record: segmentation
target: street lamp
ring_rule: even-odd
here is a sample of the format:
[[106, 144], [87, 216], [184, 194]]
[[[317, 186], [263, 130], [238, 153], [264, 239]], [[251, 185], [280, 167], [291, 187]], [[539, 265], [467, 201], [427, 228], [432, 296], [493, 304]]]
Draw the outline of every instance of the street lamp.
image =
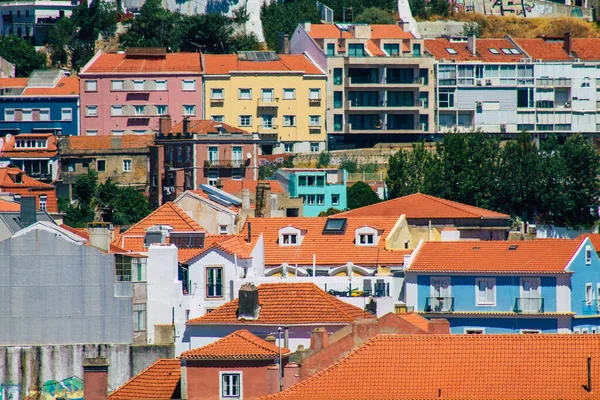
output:
[[281, 348], [282, 346], [281, 337], [282, 329], [280, 326], [278, 329], [278, 333], [279, 353], [279, 389], [280, 393], [283, 389], [282, 378], [282, 352]]

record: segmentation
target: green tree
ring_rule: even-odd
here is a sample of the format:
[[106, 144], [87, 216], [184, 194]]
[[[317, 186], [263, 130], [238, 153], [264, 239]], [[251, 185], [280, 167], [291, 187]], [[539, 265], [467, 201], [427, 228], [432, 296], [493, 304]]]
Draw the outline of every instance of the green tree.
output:
[[73, 188], [75, 196], [80, 204], [86, 204], [91, 205], [93, 200], [96, 195], [96, 191], [98, 183], [98, 175], [96, 171], [90, 169], [87, 174], [78, 176]]
[[409, 0], [410, 9], [413, 16], [414, 17], [418, 19], [423, 20], [427, 19], [427, 5], [426, 0]]
[[540, 175], [538, 181], [537, 208], [537, 221], [546, 224], [551, 224], [564, 225], [566, 220], [566, 210], [571, 208], [569, 194], [564, 189], [567, 185], [569, 167], [561, 153], [561, 146], [556, 136], [552, 135], [540, 144], [539, 161], [539, 167]]
[[395, 198], [426, 190], [426, 183], [427, 173], [433, 162], [433, 157], [423, 142], [414, 144], [411, 151], [402, 149], [390, 157], [388, 161], [388, 176], [386, 179], [390, 197]]
[[450, 13], [450, 2], [447, 0], [430, 0], [429, 3], [430, 10], [431, 14], [438, 15], [444, 17], [448, 17]]
[[385, 10], [374, 7], [370, 7], [372, 8], [367, 8], [355, 17], [354, 22], [358, 23], [373, 24], [395, 24], [395, 20], [393, 14]]
[[330, 166], [331, 160], [331, 155], [330, 153], [326, 151], [322, 151], [319, 155], [316, 167], [319, 168], [325, 168]]
[[337, 214], [342, 212], [343, 211], [338, 209], [331, 207], [324, 211], [321, 212], [317, 215], [320, 217], [325, 217]]
[[53, 66], [62, 67], [67, 66], [69, 61], [69, 53], [70, 55], [69, 47], [75, 33], [75, 28], [72, 18], [61, 18], [61, 19], [54, 24], [50, 26], [48, 33], [48, 48], [50, 55], [50, 59]]
[[162, 7], [162, 0], [147, 0], [140, 10], [140, 14], [133, 19], [128, 24], [127, 31], [119, 37], [122, 46], [127, 47], [164, 47], [173, 52], [178, 51], [181, 45], [183, 34], [189, 26], [184, 26], [183, 22], [184, 18], [181, 14], [172, 12]]
[[263, 28], [263, 32], [268, 48], [275, 51], [279, 51], [279, 34], [287, 34], [291, 36], [299, 23], [305, 22], [320, 23], [320, 15], [318, 9], [316, 8], [313, 0], [292, 0], [287, 2], [272, 1], [263, 3], [261, 7], [261, 20]]
[[356, 173], [358, 170], [358, 165], [356, 159], [345, 154], [341, 159], [339, 164], [339, 168], [347, 171], [347, 173]]
[[4, 58], [15, 65], [16, 72], [16, 76], [21, 77], [28, 77], [33, 70], [42, 69], [46, 69], [47, 60], [45, 55], [37, 52], [31, 43], [16, 35], [7, 35], [5, 36], [0, 36], [0, 56]]
[[216, 54], [223, 54], [229, 52], [229, 42], [234, 30], [232, 24], [232, 20], [228, 17], [219, 13], [209, 13], [185, 17], [183, 18], [181, 51], [188, 51], [192, 52], [200, 50], [207, 53]]
[[463, 29], [463, 36], [473, 36], [480, 37], [480, 27], [478, 23], [476, 22], [468, 22], [464, 24]]
[[245, 33], [241, 32], [233, 35], [229, 40], [229, 52], [234, 53], [241, 51], [258, 51], [262, 49], [262, 47], [258, 38], [255, 33]]
[[371, 188], [369, 185], [361, 181], [359, 181], [347, 189], [347, 205], [349, 209], [353, 209], [362, 207], [380, 202], [380, 199], [377, 195]]
[[150, 211], [147, 199], [141, 192], [130, 186], [122, 187], [117, 186], [110, 178], [103, 184], [99, 185], [97, 192], [97, 203], [103, 210], [109, 214], [109, 218], [112, 223], [116, 225], [129, 225], [138, 221], [148, 215]]

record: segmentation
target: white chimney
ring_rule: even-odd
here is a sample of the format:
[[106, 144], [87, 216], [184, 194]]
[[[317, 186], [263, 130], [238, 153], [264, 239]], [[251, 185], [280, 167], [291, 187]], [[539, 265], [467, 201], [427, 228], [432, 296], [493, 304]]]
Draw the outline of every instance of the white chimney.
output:
[[468, 49], [474, 57], [475, 55], [476, 57], [476, 37], [475, 35], [471, 35], [468, 37], [468, 41], [467, 45]]

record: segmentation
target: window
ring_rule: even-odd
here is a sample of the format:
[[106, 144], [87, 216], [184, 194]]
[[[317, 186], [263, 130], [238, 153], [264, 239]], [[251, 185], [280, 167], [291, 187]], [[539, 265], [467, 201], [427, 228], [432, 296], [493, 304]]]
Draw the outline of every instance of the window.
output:
[[33, 121], [33, 111], [30, 109], [23, 109], [22, 112], [22, 121]]
[[348, 55], [351, 57], [361, 57], [365, 56], [364, 45], [361, 43], [352, 43], [348, 45]]
[[40, 195], [39, 198], [39, 206], [40, 210], [46, 210], [47, 204], [47, 195]]
[[97, 160], [96, 163], [96, 170], [99, 172], [105, 172], [106, 168], [106, 161], [104, 160]]
[[242, 147], [240, 146], [233, 146], [232, 149], [232, 163], [234, 167], [238, 167], [241, 166], [243, 160], [241, 159], [243, 158], [242, 153]]
[[228, 232], [227, 225], [219, 225], [219, 234], [222, 235], [227, 235]]
[[586, 283], [585, 290], [586, 305], [591, 305], [593, 301], [593, 292], [592, 283]]
[[320, 126], [321, 124], [320, 116], [318, 115], [310, 115], [309, 118], [309, 125], [312, 126]]
[[586, 265], [591, 265], [592, 257], [592, 250], [591, 246], [587, 245], [585, 249], [585, 253]]
[[50, 119], [50, 110], [48, 109], [40, 109], [39, 113], [39, 120], [42, 121], [49, 121]]
[[284, 143], [284, 152], [287, 153], [291, 153], [293, 152], [294, 144], [292, 143]]
[[237, 398], [241, 398], [241, 372], [234, 373], [226, 372], [221, 372], [221, 397]]
[[284, 115], [283, 118], [283, 125], [286, 126], [295, 126], [296, 124], [296, 116], [294, 115]]
[[286, 100], [292, 100], [296, 98], [296, 96], [295, 89], [283, 89], [283, 99]]
[[339, 205], [340, 197], [340, 195], [338, 194], [332, 194], [331, 197], [331, 201], [333, 206], [335, 206]]
[[261, 116], [262, 122], [262, 127], [268, 129], [273, 129], [274, 127], [273, 120], [274, 122], [274, 116], [272, 115], [263, 115]]
[[156, 87], [155, 90], [160, 91], [167, 91], [168, 89], [166, 80], [156, 80], [155, 83]]
[[283, 234], [282, 237], [282, 244], [285, 245], [296, 245], [297, 243], [297, 234]]
[[319, 152], [319, 143], [310, 143], [310, 151], [314, 153]]
[[484, 329], [482, 328], [465, 328], [464, 333], [467, 334], [484, 334]]
[[335, 56], [335, 44], [333, 43], [328, 43], [327, 46], [327, 56]]
[[122, 116], [123, 114], [123, 106], [121, 105], [112, 105], [111, 108], [111, 116]]
[[210, 171], [208, 174], [207, 183], [211, 186], [216, 186], [217, 183], [219, 178], [218, 172], [214, 171]]
[[324, 197], [326, 197], [322, 194], [317, 194], [316, 197], [316, 201], [317, 205], [324, 205]]
[[476, 279], [476, 305], [495, 305], [495, 279]]
[[85, 91], [90, 92], [96, 92], [97, 90], [97, 81], [95, 80], [86, 80], [85, 83]]
[[314, 195], [307, 195], [307, 200], [306, 204], [312, 206], [314, 206], [316, 202], [316, 196]]
[[211, 165], [217, 164], [219, 159], [219, 151], [218, 147], [214, 146], [210, 146], [209, 148], [208, 146], [208, 160]]
[[206, 267], [206, 297], [213, 298], [218, 298], [223, 297], [223, 267]]
[[89, 136], [97, 136], [98, 132], [98, 130], [86, 130], [86, 135]]
[[252, 116], [250, 115], [240, 115], [239, 118], [239, 126], [251, 126], [252, 122]]
[[400, 47], [399, 44], [395, 44], [387, 43], [388, 44], [384, 44], [383, 47], [384, 51], [390, 56], [395, 56], [399, 55], [400, 51]]
[[136, 105], [135, 108], [135, 115], [139, 116], [144, 115], [145, 107], [144, 105]]
[[489, 48], [490, 53], [495, 54], [499, 54], [499, 51], [497, 49], [493, 48]]
[[196, 81], [194, 80], [183, 80], [182, 83], [182, 91], [195, 91], [196, 89]]
[[359, 244], [362, 245], [373, 245], [374, 243], [374, 235], [372, 234], [360, 234], [359, 237]]
[[146, 304], [133, 304], [134, 309], [133, 313], [134, 319], [134, 331], [146, 331]]
[[415, 57], [419, 57], [421, 54], [421, 45], [419, 44], [413, 44], [412, 49], [412, 55]]
[[334, 108], [342, 108], [343, 106], [343, 92], [339, 91], [334, 91], [333, 101], [334, 103]]
[[167, 105], [157, 105], [156, 107], [156, 111], [157, 115], [166, 115], [168, 110]]
[[111, 83], [111, 90], [114, 91], [119, 91], [123, 90], [124, 86], [124, 81], [122, 80], [112, 80]]
[[132, 165], [132, 161], [130, 160], [123, 160], [123, 172], [131, 172]]
[[4, 114], [4, 120], [7, 121], [15, 121], [15, 110], [13, 109], [5, 109]]
[[321, 98], [321, 93], [320, 89], [316, 88], [317, 89], [313, 88], [314, 89], [309, 89], [309, 99], [312, 100], [320, 100]]
[[251, 89], [239, 89], [239, 99], [242, 100], [251, 100], [252, 98], [252, 93]]
[[86, 116], [91, 117], [97, 117], [98, 115], [98, 107], [94, 105], [90, 105], [86, 106]]
[[334, 68], [333, 73], [333, 80], [334, 85], [341, 85], [342, 83], [342, 72], [343, 72], [342, 68]]
[[222, 88], [214, 88], [212, 89], [211, 90], [211, 100], [223, 100], [224, 98], [224, 93]]
[[214, 122], [218, 122], [223, 123], [224, 121], [224, 115], [212, 115], [211, 118]]
[[120, 136], [124, 135], [124, 130], [113, 130], [112, 129], [111, 134], [115, 136]]
[[261, 100], [265, 102], [271, 102], [275, 101], [274, 96], [274, 90], [272, 89], [261, 89]]
[[183, 115], [188, 116], [192, 116], [196, 114], [196, 106], [194, 105], [183, 105]]
[[442, 108], [450, 108], [454, 107], [454, 89], [446, 89], [443, 88], [439, 89], [439, 107]]

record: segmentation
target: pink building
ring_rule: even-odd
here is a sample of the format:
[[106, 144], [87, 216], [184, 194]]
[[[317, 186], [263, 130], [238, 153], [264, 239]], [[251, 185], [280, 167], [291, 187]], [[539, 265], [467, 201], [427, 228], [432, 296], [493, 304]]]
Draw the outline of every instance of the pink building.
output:
[[126, 52], [110, 53], [98, 52], [80, 72], [81, 135], [109, 135], [142, 134], [158, 130], [160, 116], [169, 114], [175, 122], [180, 122], [184, 116], [194, 117], [201, 116], [202, 106], [201, 62], [200, 53], [166, 53], [166, 49], [152, 49], [130, 48]]

